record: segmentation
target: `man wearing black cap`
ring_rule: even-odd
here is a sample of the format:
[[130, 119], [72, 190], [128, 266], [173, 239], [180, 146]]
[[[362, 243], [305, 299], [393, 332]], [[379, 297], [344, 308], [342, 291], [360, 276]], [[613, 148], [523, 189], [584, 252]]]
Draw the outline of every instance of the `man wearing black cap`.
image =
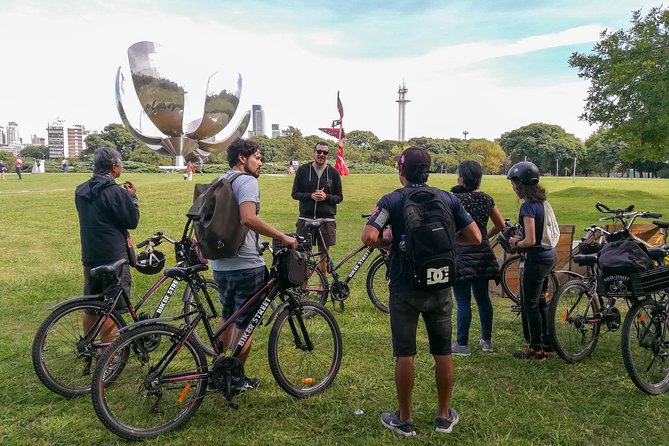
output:
[[[377, 248], [391, 248], [389, 274], [391, 334], [394, 355], [396, 359], [395, 378], [399, 407], [397, 411], [384, 413], [380, 419], [384, 426], [403, 436], [415, 436], [411, 414], [412, 393], [414, 378], [414, 363], [416, 351], [416, 331], [419, 314], [424, 319], [429, 339], [430, 350], [435, 362], [435, 377], [438, 399], [434, 422], [436, 432], [450, 433], [459, 420], [457, 412], [450, 407], [454, 376], [451, 354], [451, 322], [452, 302], [450, 288], [433, 291], [416, 289], [406, 263], [399, 257], [400, 242], [406, 229], [403, 215], [404, 189], [409, 188], [426, 188], [431, 160], [429, 153], [420, 147], [412, 146], [404, 151], [398, 159], [399, 179], [404, 187], [382, 197], [379, 201], [362, 233], [362, 243]], [[438, 191], [452, 215], [456, 228], [456, 243], [464, 245], [477, 245], [481, 243], [481, 235], [476, 224], [456, 196], [444, 191]]]

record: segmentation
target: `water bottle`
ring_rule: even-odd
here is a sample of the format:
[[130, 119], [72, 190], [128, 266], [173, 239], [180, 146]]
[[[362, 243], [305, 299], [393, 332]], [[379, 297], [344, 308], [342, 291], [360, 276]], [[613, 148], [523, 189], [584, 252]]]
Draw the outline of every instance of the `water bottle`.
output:
[[407, 235], [403, 234], [401, 235], [401, 239], [399, 243], [399, 250], [402, 252], [406, 252], [406, 236]]

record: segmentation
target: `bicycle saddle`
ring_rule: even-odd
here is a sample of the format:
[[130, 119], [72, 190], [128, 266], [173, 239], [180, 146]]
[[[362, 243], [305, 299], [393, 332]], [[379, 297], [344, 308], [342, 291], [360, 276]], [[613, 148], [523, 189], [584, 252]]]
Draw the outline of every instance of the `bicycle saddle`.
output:
[[106, 275], [110, 275], [115, 274], [118, 269], [124, 264], [128, 263], [128, 259], [120, 259], [113, 263], [114, 264], [102, 265], [94, 268], [90, 270], [90, 276], [97, 279]]
[[665, 257], [669, 254], [666, 249], [665, 249], [661, 247], [652, 247], [654, 248], [649, 248], [647, 249], [649, 257], [653, 260], [657, 262], [659, 262]]
[[310, 221], [305, 221], [305, 225], [306, 227], [310, 227], [317, 228], [321, 226], [324, 221], [319, 219], [320, 220]]
[[186, 267], [174, 267], [168, 268], [164, 270], [164, 275], [168, 277], [177, 279], [184, 280], [189, 277], [198, 272], [204, 271], [208, 269], [208, 265], [201, 264], [197, 264], [192, 266]]
[[597, 262], [597, 254], [578, 254], [573, 257], [573, 261], [580, 266], [592, 266], [596, 264]]
[[665, 221], [653, 220], [652, 223], [660, 228], [666, 229], [669, 228], [669, 222]]

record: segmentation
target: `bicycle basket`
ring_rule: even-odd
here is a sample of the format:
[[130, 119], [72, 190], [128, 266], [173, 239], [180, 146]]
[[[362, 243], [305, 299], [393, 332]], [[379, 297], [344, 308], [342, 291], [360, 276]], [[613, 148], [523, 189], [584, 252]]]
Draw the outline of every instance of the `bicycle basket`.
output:
[[614, 274], [598, 276], [597, 279], [597, 291], [601, 296], [630, 299], [643, 295], [638, 273], [632, 273], [630, 274]]
[[297, 250], [292, 249], [281, 241], [277, 239], [273, 239], [272, 244], [280, 280], [286, 288], [301, 285], [306, 281], [307, 276], [308, 258], [307, 247], [308, 241], [302, 239]]

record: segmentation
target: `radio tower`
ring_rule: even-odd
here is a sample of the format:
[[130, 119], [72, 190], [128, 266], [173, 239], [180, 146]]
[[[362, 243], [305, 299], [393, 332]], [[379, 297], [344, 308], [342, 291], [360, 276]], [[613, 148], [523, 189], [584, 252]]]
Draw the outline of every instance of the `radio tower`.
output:
[[405, 81], [403, 79], [403, 83], [399, 86], [398, 93], [398, 100], [396, 101], [399, 105], [398, 122], [398, 141], [405, 141], [405, 113], [406, 103], [410, 102], [410, 100], [406, 99], [405, 96], [408, 91], [405, 85]]

